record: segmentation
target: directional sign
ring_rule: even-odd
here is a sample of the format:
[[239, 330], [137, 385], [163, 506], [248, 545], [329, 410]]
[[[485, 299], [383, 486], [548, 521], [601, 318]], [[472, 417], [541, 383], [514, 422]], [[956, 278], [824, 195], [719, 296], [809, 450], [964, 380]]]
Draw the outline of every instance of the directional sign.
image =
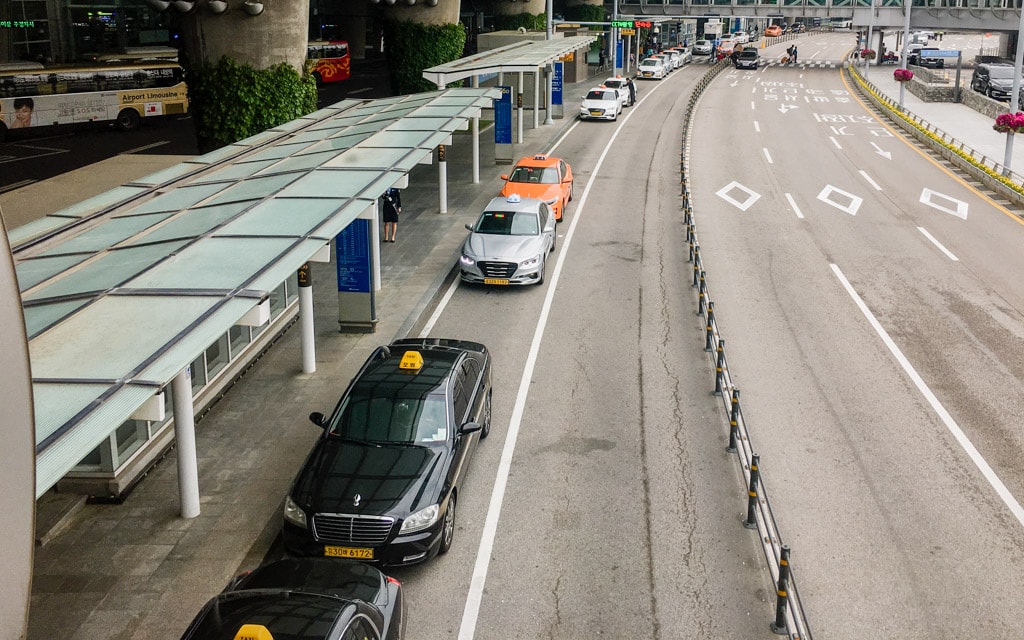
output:
[[958, 50], [927, 50], [923, 49], [919, 52], [921, 57], [930, 58], [956, 58], [960, 56], [961, 52]]
[[632, 28], [621, 28], [620, 30], [620, 34], [624, 36], [631, 36], [636, 35], [636, 30]]

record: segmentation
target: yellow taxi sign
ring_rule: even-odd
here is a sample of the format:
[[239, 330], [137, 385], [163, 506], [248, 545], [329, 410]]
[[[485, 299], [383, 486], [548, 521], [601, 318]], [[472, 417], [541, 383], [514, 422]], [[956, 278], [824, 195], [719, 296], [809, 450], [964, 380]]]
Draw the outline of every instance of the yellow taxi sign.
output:
[[418, 372], [423, 366], [423, 356], [417, 351], [406, 351], [401, 358], [399, 365], [399, 369], [403, 371]]
[[234, 640], [274, 640], [272, 633], [265, 626], [257, 624], [243, 624], [235, 635]]

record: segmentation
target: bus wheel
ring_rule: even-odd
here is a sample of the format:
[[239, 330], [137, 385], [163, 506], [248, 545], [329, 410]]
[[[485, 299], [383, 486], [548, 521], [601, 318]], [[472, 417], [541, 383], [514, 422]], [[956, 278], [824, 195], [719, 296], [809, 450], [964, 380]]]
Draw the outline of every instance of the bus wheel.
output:
[[140, 124], [140, 117], [137, 111], [131, 108], [127, 108], [120, 111], [117, 117], [116, 123], [119, 129], [123, 131], [135, 130]]
[[5, 124], [0, 120], [0, 142], [6, 141], [8, 130]]
[[318, 72], [313, 72], [312, 75], [316, 83], [317, 87], [321, 87], [323, 84], [323, 80], [322, 75]]

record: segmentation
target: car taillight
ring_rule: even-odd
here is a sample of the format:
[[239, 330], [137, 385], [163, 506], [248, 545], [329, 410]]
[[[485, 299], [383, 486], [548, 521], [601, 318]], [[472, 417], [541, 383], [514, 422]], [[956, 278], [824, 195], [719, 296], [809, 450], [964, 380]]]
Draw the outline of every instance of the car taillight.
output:
[[401, 582], [398, 580], [390, 576], [385, 576], [387, 582], [399, 586], [401, 586]]

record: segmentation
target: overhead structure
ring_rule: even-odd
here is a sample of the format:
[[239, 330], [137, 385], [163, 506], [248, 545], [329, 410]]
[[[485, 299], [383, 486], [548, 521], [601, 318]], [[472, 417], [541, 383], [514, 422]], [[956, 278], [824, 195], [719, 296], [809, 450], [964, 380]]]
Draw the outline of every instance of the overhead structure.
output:
[[[329, 257], [329, 242], [358, 217], [375, 210], [377, 197], [393, 185], [403, 186], [415, 165], [430, 161], [438, 145], [450, 143], [454, 132], [466, 128], [497, 95], [497, 90], [466, 88], [367, 101], [348, 100], [128, 184], [10, 232], [24, 309], [32, 366], [36, 434], [36, 497], [44, 493], [129, 419], [162, 420], [168, 387], [189, 393], [190, 366], [233, 328], [265, 325], [276, 288], [310, 261]], [[182, 493], [182, 515], [197, 515], [198, 505], [185, 504], [198, 494]], [[181, 429], [193, 426], [174, 424], [181, 441]]]

